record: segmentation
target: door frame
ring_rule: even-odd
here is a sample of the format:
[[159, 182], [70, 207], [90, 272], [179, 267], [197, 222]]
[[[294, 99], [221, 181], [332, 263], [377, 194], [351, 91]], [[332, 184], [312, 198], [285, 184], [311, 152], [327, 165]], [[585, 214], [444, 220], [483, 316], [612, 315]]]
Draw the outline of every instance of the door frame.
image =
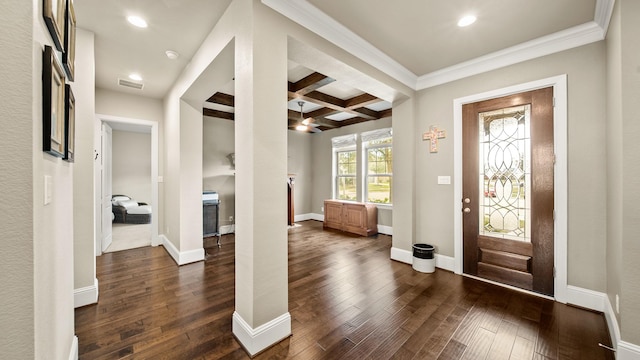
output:
[[559, 302], [566, 303], [568, 290], [567, 274], [568, 208], [568, 190], [567, 111], [568, 106], [567, 91], [567, 74], [552, 77], [458, 98], [453, 100], [454, 126], [454, 229], [454, 272], [463, 276], [463, 255], [462, 222], [463, 214], [461, 210], [462, 198], [462, 105], [515, 94], [547, 87], [553, 87], [554, 97], [554, 148], [556, 157], [554, 175], [554, 207], [555, 211], [554, 234], [554, 265], [555, 269], [554, 288], [554, 299]]
[[[158, 193], [160, 178], [158, 175], [159, 171], [158, 161], [159, 159], [159, 124], [155, 121], [122, 117], [100, 114], [96, 114], [96, 118], [97, 126], [101, 128], [102, 123], [115, 123], [149, 127], [151, 128], [151, 205], [152, 209], [151, 224], [151, 245], [156, 246], [161, 245], [159, 234], [159, 208], [158, 201], [159, 197]], [[97, 256], [102, 254], [101, 248], [102, 238], [101, 223], [96, 220], [96, 243], [95, 250]], [[99, 178], [96, 185], [94, 196], [95, 201], [101, 202], [102, 180], [103, 179]], [[102, 213], [102, 209], [96, 217], [101, 219]], [[98, 161], [94, 165], [99, 167]]]

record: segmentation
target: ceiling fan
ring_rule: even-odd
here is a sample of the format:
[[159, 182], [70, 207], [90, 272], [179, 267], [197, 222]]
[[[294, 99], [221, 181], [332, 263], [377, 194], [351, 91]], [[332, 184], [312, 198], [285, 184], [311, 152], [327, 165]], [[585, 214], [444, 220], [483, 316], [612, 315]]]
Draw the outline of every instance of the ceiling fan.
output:
[[323, 131], [318, 128], [319, 125], [315, 123], [315, 121], [313, 117], [304, 118], [303, 111], [304, 101], [298, 101], [298, 105], [300, 106], [300, 121], [295, 128], [296, 130], [301, 131], [306, 131], [316, 133]]

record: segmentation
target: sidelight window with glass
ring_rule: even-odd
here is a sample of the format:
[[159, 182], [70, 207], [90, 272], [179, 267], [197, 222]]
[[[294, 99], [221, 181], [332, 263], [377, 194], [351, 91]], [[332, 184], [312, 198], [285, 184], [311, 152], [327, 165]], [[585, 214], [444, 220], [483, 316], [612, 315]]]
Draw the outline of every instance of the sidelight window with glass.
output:
[[489, 236], [513, 240], [530, 242], [531, 232], [531, 164], [530, 119], [531, 105], [524, 105], [515, 107], [486, 112], [479, 114], [479, 167], [480, 171], [479, 184], [480, 191], [479, 234]]
[[366, 202], [384, 204], [392, 204], [392, 179], [393, 175], [392, 136], [392, 132], [391, 128], [387, 128], [366, 132], [361, 135], [363, 147], [365, 165], [364, 178], [364, 196]]

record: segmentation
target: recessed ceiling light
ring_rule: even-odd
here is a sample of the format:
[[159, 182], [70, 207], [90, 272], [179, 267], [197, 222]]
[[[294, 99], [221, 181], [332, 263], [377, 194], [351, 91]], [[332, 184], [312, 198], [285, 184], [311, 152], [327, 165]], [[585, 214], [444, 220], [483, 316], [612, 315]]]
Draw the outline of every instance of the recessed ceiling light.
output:
[[142, 81], [142, 77], [138, 74], [137, 73], [133, 73], [129, 75], [129, 77], [131, 80], [138, 81]]
[[179, 53], [175, 51], [171, 50], [166, 50], [165, 53], [168, 59], [174, 60], [178, 58], [179, 57]]
[[458, 21], [457, 25], [460, 27], [464, 27], [468, 26], [472, 24], [476, 21], [476, 17], [473, 15], [468, 15], [463, 17]]
[[148, 26], [146, 21], [142, 18], [138, 16], [128, 16], [127, 19], [128, 22], [137, 27], [141, 28], [145, 28]]

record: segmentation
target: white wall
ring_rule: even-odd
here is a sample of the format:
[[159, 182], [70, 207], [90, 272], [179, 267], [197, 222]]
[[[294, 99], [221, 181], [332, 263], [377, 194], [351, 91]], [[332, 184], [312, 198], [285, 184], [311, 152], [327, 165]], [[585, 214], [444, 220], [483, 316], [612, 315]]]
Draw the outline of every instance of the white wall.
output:
[[202, 156], [203, 168], [203, 186], [202, 190], [213, 191], [217, 191], [221, 202], [219, 207], [220, 215], [220, 226], [227, 226], [235, 223], [229, 220], [230, 215], [235, 217], [235, 167], [231, 163], [227, 156], [235, 151], [234, 128], [234, 122], [229, 120], [209, 117], [205, 116], [203, 120], [203, 152]]
[[144, 202], [150, 205], [152, 200], [151, 191], [151, 134], [147, 133], [113, 130], [112, 137], [112, 190], [113, 194], [124, 194], [139, 202]]

